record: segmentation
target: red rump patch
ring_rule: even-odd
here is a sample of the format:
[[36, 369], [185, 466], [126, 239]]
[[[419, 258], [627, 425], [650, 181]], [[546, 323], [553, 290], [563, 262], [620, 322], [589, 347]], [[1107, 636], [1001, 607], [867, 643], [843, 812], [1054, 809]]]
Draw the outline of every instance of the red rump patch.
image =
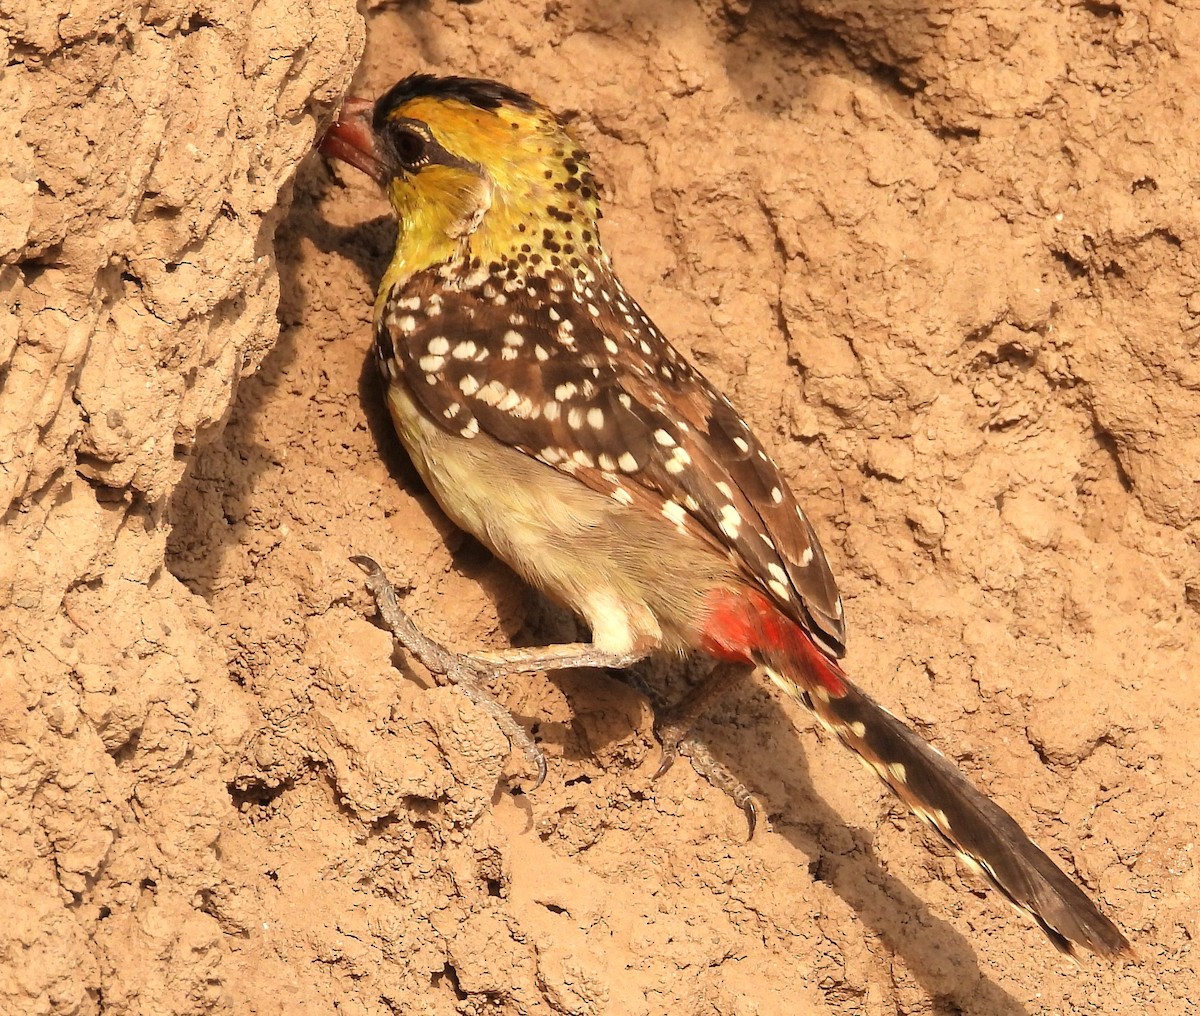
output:
[[822, 684], [832, 696], [840, 698], [846, 694], [841, 667], [821, 651], [801, 626], [779, 611], [765, 595], [750, 589], [736, 590], [721, 589], [712, 591], [707, 600], [708, 612], [701, 632], [700, 649], [721, 660], [745, 663], [765, 662], [803, 685]]

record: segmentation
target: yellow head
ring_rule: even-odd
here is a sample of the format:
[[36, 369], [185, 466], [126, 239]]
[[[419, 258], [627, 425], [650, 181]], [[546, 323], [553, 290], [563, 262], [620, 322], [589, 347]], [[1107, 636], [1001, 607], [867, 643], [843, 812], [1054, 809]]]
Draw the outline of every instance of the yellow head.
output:
[[396, 253], [385, 281], [392, 284], [428, 267], [450, 262], [468, 269], [502, 262], [535, 271], [556, 267], [585, 273], [606, 261], [599, 244], [596, 184], [589, 170], [587, 156], [554, 113], [524, 94], [499, 83], [476, 79], [418, 74], [402, 79], [375, 103], [347, 99], [340, 121], [328, 133], [321, 149], [366, 171], [385, 189], [400, 222]]

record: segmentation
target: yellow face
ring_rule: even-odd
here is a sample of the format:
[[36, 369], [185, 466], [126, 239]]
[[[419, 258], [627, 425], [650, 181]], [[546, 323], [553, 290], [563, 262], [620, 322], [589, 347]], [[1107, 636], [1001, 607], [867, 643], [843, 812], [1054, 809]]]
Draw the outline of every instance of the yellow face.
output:
[[532, 271], [599, 263], [602, 259], [596, 222], [599, 217], [595, 182], [589, 170], [586, 154], [552, 113], [521, 94], [503, 89], [493, 95], [465, 83], [460, 94], [445, 86], [424, 92], [410, 77], [378, 101], [372, 119], [376, 153], [386, 168], [383, 184], [401, 224], [396, 255], [385, 282], [397, 282], [422, 269], [451, 259], [478, 260], [483, 268], [497, 262], [520, 263]]

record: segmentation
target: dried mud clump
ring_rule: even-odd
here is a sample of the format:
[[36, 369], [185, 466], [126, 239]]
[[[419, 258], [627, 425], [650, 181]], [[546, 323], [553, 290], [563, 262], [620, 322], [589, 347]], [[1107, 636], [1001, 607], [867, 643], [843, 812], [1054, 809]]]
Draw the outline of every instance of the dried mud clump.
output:
[[0, 891], [0, 1009], [4, 1013], [205, 1012], [221, 998], [228, 943], [201, 901], [221, 881], [218, 843], [230, 810], [222, 768], [246, 732], [246, 708], [231, 694], [213, 614], [163, 568], [168, 507], [196, 447], [219, 436], [240, 379], [254, 371], [277, 337], [278, 274], [273, 246], [297, 163], [312, 146], [317, 119], [341, 95], [360, 56], [362, 30], [351, 3], [217, 3], [198, 8], [172, 3], [0, 5], [1, 101], [5, 123], [0, 152], [0, 532]]

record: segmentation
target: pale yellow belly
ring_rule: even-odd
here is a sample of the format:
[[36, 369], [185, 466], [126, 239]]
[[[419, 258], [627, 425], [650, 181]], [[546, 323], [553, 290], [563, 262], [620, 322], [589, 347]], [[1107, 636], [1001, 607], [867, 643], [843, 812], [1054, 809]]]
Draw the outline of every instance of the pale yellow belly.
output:
[[613, 652], [665, 650], [682, 651], [694, 646], [707, 592], [715, 586], [736, 584], [730, 563], [698, 540], [680, 534], [670, 523], [613, 501], [568, 475], [480, 433], [470, 439], [446, 432], [426, 417], [400, 382], [388, 387], [388, 405], [398, 434], [432, 494], [455, 524], [481, 541], [529, 582], [579, 614], [591, 629], [596, 647]]

